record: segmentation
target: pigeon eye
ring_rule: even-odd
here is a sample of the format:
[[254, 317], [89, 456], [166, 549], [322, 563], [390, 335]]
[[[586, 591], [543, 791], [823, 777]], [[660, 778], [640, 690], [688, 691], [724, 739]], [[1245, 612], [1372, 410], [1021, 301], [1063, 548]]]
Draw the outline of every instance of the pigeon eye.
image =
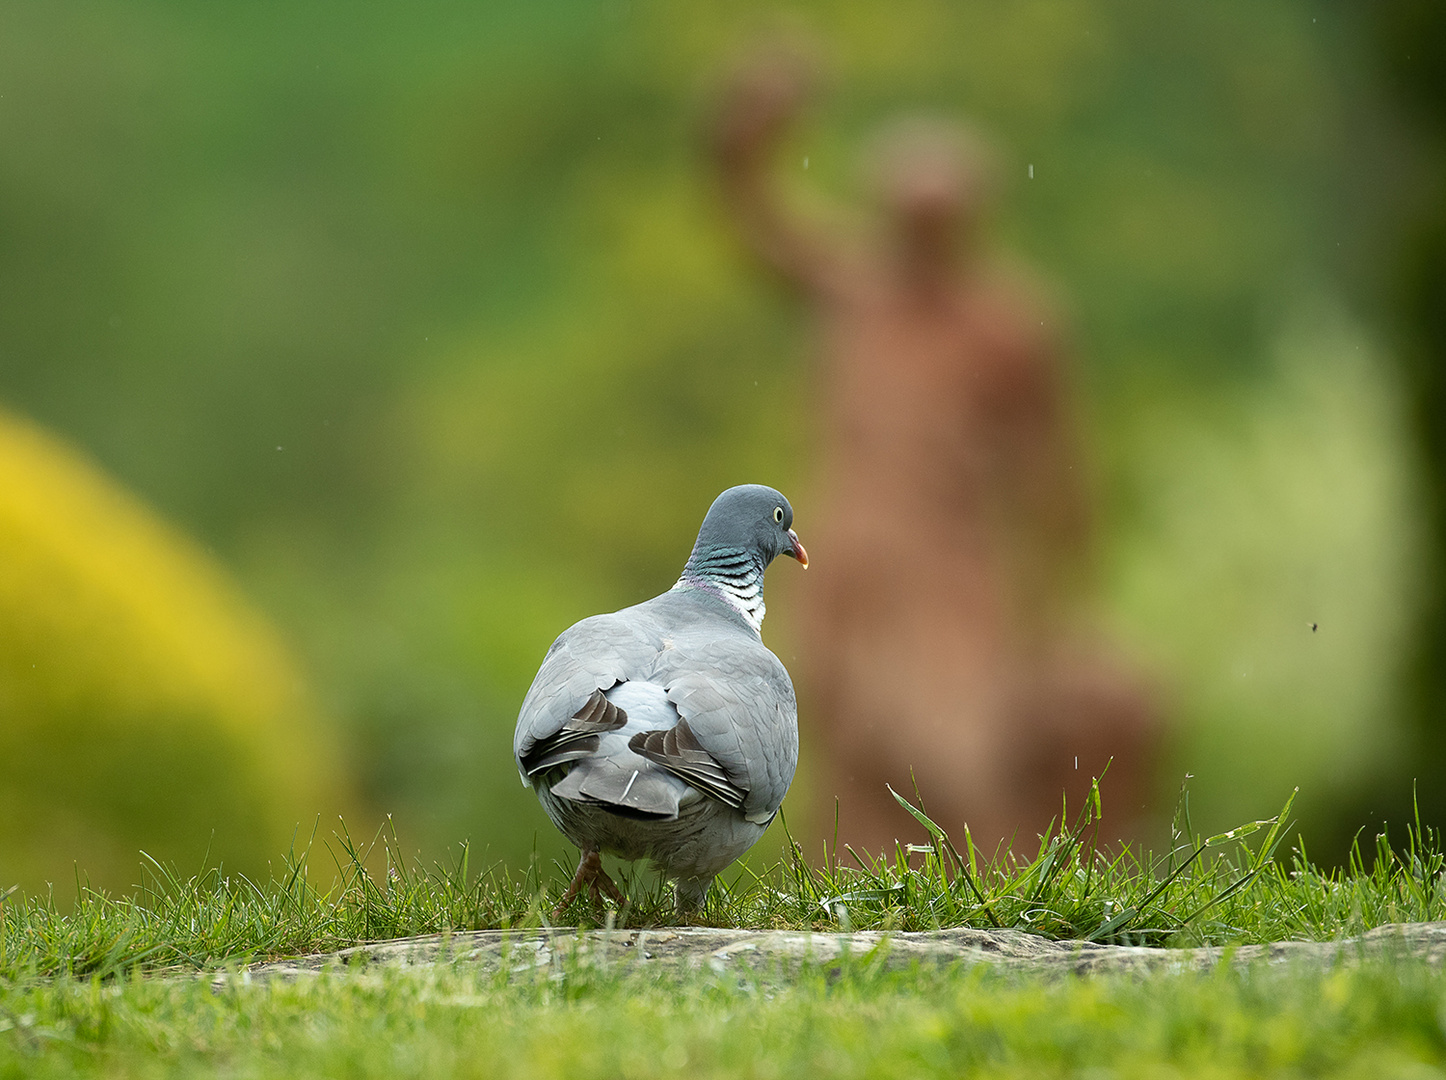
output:
[[774, 511], [774, 520], [781, 524], [784, 518], [784, 513], [782, 507], [776, 507]]

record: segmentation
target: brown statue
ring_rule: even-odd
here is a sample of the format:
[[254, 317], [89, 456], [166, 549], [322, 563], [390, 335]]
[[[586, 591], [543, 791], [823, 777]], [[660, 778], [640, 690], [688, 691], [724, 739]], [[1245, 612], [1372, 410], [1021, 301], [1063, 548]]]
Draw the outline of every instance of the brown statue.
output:
[[976, 843], [990, 851], [1012, 837], [1023, 851], [1058, 813], [1066, 791], [1072, 814], [1107, 763], [1105, 830], [1127, 836], [1147, 796], [1154, 717], [1137, 682], [1097, 644], [1071, 627], [1089, 535], [1088, 508], [1048, 314], [982, 261], [975, 246], [987, 181], [984, 152], [960, 130], [917, 122], [900, 126], [882, 145], [876, 165], [886, 224], [874, 238], [839, 239], [785, 209], [770, 172], [771, 157], [806, 95], [807, 69], [782, 54], [758, 60], [733, 79], [715, 128], [715, 153], [729, 207], [754, 250], [809, 297], [822, 329], [822, 450], [811, 521], [817, 575], [799, 595], [804, 703], [823, 768], [817, 782], [819, 822], [832, 835], [837, 798], [840, 842], [877, 853], [923, 833], [884, 787], [912, 796], [916, 781], [930, 815], [955, 836], [967, 821]]

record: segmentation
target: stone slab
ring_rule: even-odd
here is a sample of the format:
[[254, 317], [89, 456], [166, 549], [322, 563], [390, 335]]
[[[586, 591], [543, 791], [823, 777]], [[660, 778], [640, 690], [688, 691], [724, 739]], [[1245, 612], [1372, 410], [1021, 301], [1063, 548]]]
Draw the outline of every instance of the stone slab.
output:
[[490, 972], [505, 968], [519, 973], [582, 963], [611, 968], [641, 965], [687, 965], [725, 971], [734, 968], [793, 968], [806, 963], [829, 965], [849, 959], [895, 969], [917, 962], [987, 964], [1006, 970], [1084, 974], [1109, 973], [1204, 972], [1222, 963], [1320, 964], [1409, 956], [1439, 968], [1446, 959], [1446, 922], [1383, 925], [1361, 936], [1329, 942], [1290, 941], [1264, 945], [1170, 949], [1051, 940], [1016, 930], [953, 929], [928, 932], [863, 931], [846, 934], [681, 927], [640, 930], [475, 931], [422, 936], [364, 944], [329, 954], [257, 963], [214, 977], [218, 989], [235, 980], [293, 979], [335, 970], [366, 971], [385, 966], [477, 965]]

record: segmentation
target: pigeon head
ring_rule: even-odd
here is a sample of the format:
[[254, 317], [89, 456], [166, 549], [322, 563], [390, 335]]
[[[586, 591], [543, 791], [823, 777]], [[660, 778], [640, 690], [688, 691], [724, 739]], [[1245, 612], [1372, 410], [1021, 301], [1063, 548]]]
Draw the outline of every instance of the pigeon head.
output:
[[792, 528], [793, 508], [780, 492], [762, 485], [744, 485], [725, 490], [710, 506], [689, 559], [674, 589], [698, 589], [715, 594], [736, 610], [755, 631], [760, 631], [765, 609], [762, 595], [764, 570], [779, 555], [789, 555], [807, 567], [808, 555]]
[[807, 553], [792, 528], [793, 510], [787, 499], [779, 491], [763, 485], [749, 484], [727, 489], [715, 499], [702, 524], [693, 552], [694, 557], [725, 552], [743, 552], [757, 557], [762, 568], [766, 568], [778, 555], [794, 557], [806, 568], [808, 563]]

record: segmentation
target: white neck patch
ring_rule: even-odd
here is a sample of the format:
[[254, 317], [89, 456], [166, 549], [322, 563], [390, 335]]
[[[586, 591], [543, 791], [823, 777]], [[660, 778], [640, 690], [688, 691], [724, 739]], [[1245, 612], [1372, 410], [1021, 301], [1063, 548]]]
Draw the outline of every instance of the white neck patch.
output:
[[762, 595], [761, 580], [742, 586], [723, 580], [702, 580], [684, 575], [672, 588], [676, 590], [687, 587], [715, 590], [733, 608], [738, 612], [755, 632], [761, 636], [761, 626], [766, 613], [766, 606]]

